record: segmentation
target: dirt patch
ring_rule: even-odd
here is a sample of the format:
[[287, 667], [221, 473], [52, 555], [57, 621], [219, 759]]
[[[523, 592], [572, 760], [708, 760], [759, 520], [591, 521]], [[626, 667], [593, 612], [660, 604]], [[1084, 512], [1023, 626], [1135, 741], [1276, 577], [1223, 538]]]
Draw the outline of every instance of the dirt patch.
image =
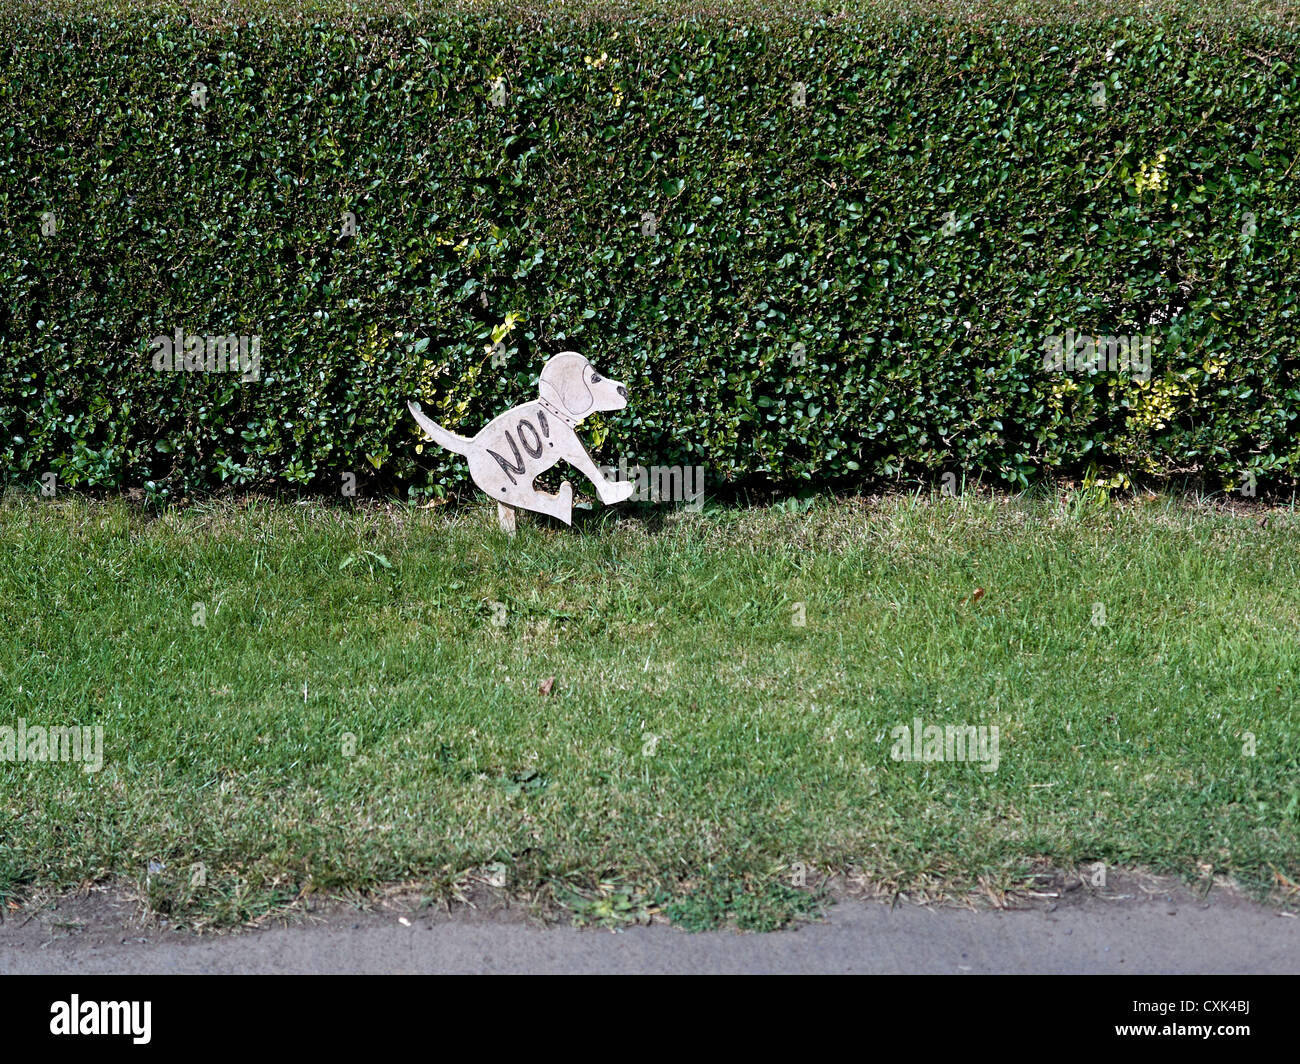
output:
[[[362, 897], [308, 897], [242, 927], [196, 932], [174, 925], [167, 917], [149, 913], [138, 896], [123, 885], [103, 884], [56, 896], [40, 896], [0, 917], [0, 947], [8, 950], [122, 954], [164, 946], [177, 950], [216, 940], [249, 938], [273, 930], [362, 932], [380, 927], [421, 927], [426, 930], [450, 924], [466, 927], [568, 927], [570, 914], [562, 910], [545, 910], [479, 884], [458, 904], [432, 903], [416, 886], [398, 885]], [[1196, 885], [1138, 869], [1075, 870], [1039, 872], [1023, 889], [1004, 890], [988, 885], [962, 892], [946, 891], [941, 883], [905, 893], [849, 874], [823, 880], [830, 915], [837, 905], [868, 902], [895, 909], [901, 906], [946, 912], [1117, 913], [1174, 916], [1185, 909], [1248, 913], [1291, 920], [1299, 916], [1300, 896], [1272, 904], [1250, 900], [1230, 882], [1219, 878]], [[654, 915], [649, 923], [668, 927], [663, 915]]]

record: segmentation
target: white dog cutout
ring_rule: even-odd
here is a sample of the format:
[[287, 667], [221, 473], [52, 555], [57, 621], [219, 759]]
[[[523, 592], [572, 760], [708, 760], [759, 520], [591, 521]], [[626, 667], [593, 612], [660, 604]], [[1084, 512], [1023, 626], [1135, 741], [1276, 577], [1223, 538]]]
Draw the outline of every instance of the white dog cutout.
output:
[[544, 513], [571, 525], [573, 490], [566, 480], [555, 496], [534, 490], [533, 479], [563, 458], [591, 480], [602, 503], [610, 505], [626, 500], [635, 488], [631, 482], [608, 482], [583, 448], [574, 427], [591, 412], [620, 410], [628, 404], [624, 385], [601, 377], [583, 355], [570, 351], [555, 355], [543, 365], [539, 382], [539, 399], [518, 406], [494, 418], [472, 439], [452, 433], [428, 418], [414, 402], [407, 402], [411, 413], [428, 437], [448, 450], [467, 456], [472, 479], [479, 488], [497, 501], [500, 526], [513, 535], [515, 507]]

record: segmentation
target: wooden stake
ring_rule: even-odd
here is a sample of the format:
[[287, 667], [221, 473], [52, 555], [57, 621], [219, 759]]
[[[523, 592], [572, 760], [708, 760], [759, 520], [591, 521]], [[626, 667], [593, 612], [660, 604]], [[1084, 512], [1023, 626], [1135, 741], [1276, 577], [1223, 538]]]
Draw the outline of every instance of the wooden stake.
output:
[[516, 530], [516, 517], [514, 508], [503, 503], [498, 503], [498, 515], [499, 525], [502, 531], [510, 537], [514, 538]]

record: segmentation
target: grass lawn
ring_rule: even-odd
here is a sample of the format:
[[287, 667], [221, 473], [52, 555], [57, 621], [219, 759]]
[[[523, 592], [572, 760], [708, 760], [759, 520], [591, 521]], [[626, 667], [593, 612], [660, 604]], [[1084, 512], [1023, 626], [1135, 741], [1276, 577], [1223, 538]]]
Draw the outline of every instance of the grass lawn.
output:
[[[222, 501], [150, 516], [119, 502], [8, 495], [0, 507], [0, 726], [102, 725], [103, 766], [93, 773], [74, 763], [0, 761], [0, 893], [11, 901], [108, 877], [136, 885], [156, 910], [192, 926], [249, 921], [316, 891], [344, 893], [407, 881], [436, 899], [453, 898], [478, 876], [587, 919], [614, 921], [662, 906], [687, 927], [727, 918], [753, 928], [778, 924], [809, 899], [788, 886], [799, 862], [809, 879], [848, 869], [882, 889], [1012, 888], [1032, 871], [1098, 860], [1189, 875], [1229, 875], [1261, 894], [1300, 880], [1300, 517], [1283, 509], [1247, 518], [1161, 496], [1117, 504], [1083, 491], [1064, 496], [818, 501], [809, 510], [707, 508], [700, 514], [632, 507], [588, 514], [571, 530], [529, 521], [507, 542], [490, 512]], [[893, 760], [895, 727], [914, 722], [998, 727], [999, 763]]]

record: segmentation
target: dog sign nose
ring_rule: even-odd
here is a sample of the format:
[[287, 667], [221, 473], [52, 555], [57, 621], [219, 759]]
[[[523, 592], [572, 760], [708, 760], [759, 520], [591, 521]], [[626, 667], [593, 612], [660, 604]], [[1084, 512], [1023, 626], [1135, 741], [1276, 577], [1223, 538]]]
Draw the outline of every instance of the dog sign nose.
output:
[[625, 386], [619, 385], [617, 389], [619, 395], [626, 399], [627, 394]]

